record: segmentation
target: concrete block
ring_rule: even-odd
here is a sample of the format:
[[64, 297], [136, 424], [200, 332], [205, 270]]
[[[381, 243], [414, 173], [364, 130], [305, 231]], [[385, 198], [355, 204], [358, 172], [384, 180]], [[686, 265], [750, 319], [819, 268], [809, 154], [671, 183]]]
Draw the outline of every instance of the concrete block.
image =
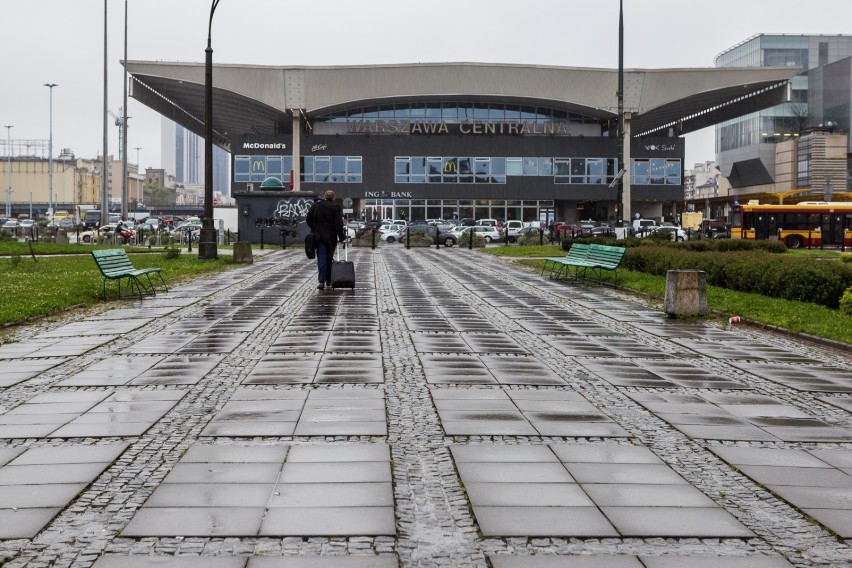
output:
[[234, 243], [233, 250], [233, 258], [235, 263], [247, 263], [249, 264], [253, 263], [253, 256], [252, 254], [251, 243], [247, 241]]
[[708, 311], [706, 295], [706, 275], [704, 271], [696, 270], [668, 270], [666, 277], [665, 306], [664, 311], [672, 318], [683, 317], [689, 317], [705, 315]]

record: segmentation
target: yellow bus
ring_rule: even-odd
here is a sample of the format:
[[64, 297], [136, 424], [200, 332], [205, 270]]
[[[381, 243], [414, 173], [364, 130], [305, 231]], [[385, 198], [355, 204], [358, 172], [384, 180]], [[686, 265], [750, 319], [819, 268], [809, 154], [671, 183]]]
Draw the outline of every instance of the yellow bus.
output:
[[754, 239], [766, 239], [774, 236], [791, 248], [830, 246], [845, 247], [852, 247], [852, 202], [803, 202], [793, 205], [772, 205], [760, 204], [740, 206], [731, 231], [731, 238]]

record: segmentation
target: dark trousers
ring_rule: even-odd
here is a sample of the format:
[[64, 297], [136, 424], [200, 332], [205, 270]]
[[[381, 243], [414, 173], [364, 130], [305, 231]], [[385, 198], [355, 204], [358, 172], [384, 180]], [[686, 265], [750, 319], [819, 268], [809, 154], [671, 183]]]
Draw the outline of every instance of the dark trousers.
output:
[[325, 244], [321, 242], [317, 244], [316, 251], [318, 274], [318, 283], [326, 283], [331, 281], [331, 267], [334, 257], [334, 252], [336, 247]]

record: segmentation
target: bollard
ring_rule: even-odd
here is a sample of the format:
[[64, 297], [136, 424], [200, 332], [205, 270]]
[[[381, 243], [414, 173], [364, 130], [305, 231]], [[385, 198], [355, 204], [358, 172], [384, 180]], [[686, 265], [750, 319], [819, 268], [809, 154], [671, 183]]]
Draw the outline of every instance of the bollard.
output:
[[377, 230], [374, 226], [371, 233], [371, 248], [374, 249], [376, 248], [376, 236]]
[[184, 231], [185, 235], [186, 233], [188, 243], [188, 247], [187, 252], [191, 253], [192, 251], [192, 240], [191, 231]]
[[264, 227], [260, 225], [260, 250], [264, 250]]
[[706, 272], [698, 270], [668, 270], [666, 276], [665, 305], [664, 310], [671, 318], [696, 316], [705, 315], [708, 311], [706, 295]]
[[469, 239], [469, 250], [473, 250], [473, 242], [474, 232], [471, 228], [471, 230], [467, 232]]
[[409, 249], [410, 251], [410, 230], [406, 229], [406, 249]]
[[543, 228], [540, 227], [539, 230], [539, 242], [540, 246], [543, 246], [544, 241], [543, 234]]
[[440, 248], [440, 231], [438, 227], [437, 226], [435, 227], [436, 231], [436, 250], [439, 250]]
[[238, 242], [240, 241], [234, 243], [233, 250], [233, 261], [236, 263], [247, 263], [249, 264], [253, 263], [253, 259], [251, 247], [251, 242]]

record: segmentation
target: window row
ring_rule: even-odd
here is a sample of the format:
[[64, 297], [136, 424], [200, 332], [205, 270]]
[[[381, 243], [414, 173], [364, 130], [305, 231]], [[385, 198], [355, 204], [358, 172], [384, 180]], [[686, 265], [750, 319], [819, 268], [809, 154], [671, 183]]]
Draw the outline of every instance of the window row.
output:
[[368, 121], [381, 120], [409, 120], [454, 123], [469, 121], [513, 122], [546, 122], [557, 121], [575, 124], [589, 123], [598, 125], [599, 119], [562, 110], [545, 107], [491, 103], [432, 102], [422, 103], [387, 104], [351, 109], [327, 115], [316, 117], [316, 121], [325, 122]]
[[[363, 175], [362, 162], [362, 156], [320, 156], [313, 155], [300, 157], [301, 174], [299, 179], [303, 182], [334, 183], [361, 183]], [[283, 180], [288, 179], [293, 168], [292, 156], [242, 155], [234, 156], [234, 183], [263, 182], [267, 177], [276, 177]]]
[[682, 163], [680, 159], [653, 158], [649, 159], [637, 159], [631, 160], [631, 167], [630, 172], [632, 185], [681, 185], [682, 179]]
[[504, 184], [509, 176], [539, 176], [552, 177], [555, 184], [602, 184], [611, 182], [617, 171], [617, 160], [602, 158], [554, 158], [532, 157], [395, 157], [394, 183], [451, 183]]

